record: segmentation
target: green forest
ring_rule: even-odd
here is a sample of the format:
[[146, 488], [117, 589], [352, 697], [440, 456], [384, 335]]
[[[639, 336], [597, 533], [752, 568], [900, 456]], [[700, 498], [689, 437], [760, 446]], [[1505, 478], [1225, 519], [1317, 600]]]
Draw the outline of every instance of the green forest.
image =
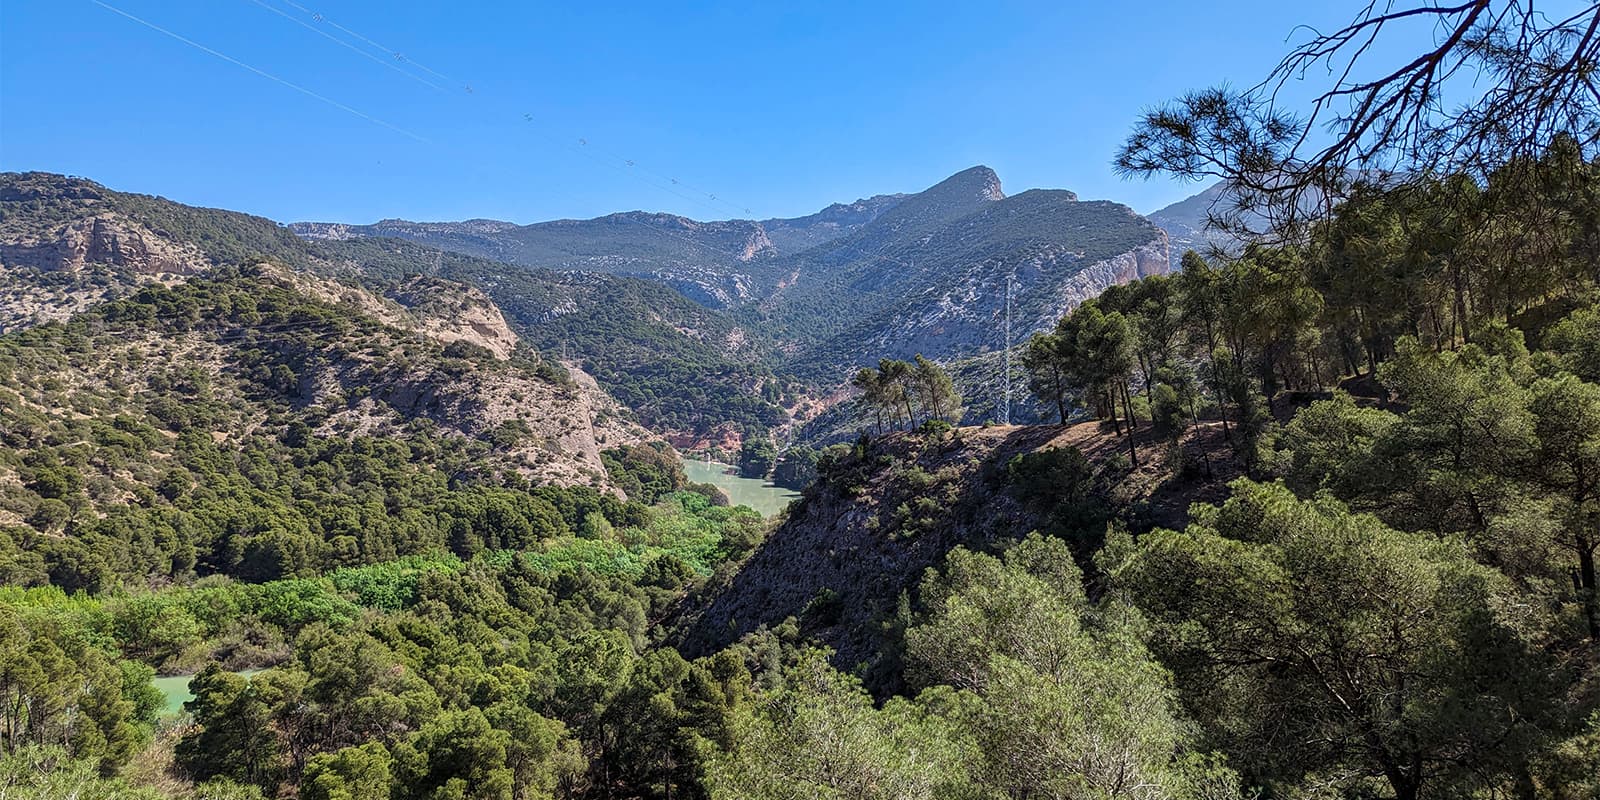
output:
[[[1301, 118], [1283, 115], [1268, 84], [1192, 93], [1139, 119], [1115, 163], [1125, 174], [1223, 178], [1235, 195], [1213, 226], [1253, 235], [1182, 256], [1180, 271], [1123, 281], [1073, 306], [1011, 353], [1045, 423], [957, 427], [965, 401], [945, 367], [919, 354], [832, 376], [838, 401], [862, 422], [859, 438], [817, 449], [777, 437], [798, 384], [724, 344], [738, 331], [656, 283], [518, 269], [438, 254], [432, 273], [494, 287], [524, 342], [507, 352], [432, 334], [420, 312], [383, 305], [381, 293], [437, 251], [387, 240], [307, 243], [269, 222], [130, 195], [50, 196], [34, 173], [6, 185], [0, 232], [71, 224], [86, 203], [107, 203], [216, 263], [182, 281], [126, 280], [128, 292], [66, 317], [0, 332], [0, 800], [1592, 800], [1600, 796], [1600, 96], [1600, 7], [1560, 20], [1474, 0], [1460, 6], [1373, 7], [1287, 56], [1274, 78], [1316, 72], [1337, 52], [1356, 59], [1393, 15], [1427, 18], [1445, 32], [1410, 66], [1372, 83], [1338, 83]], [[679, 453], [648, 428], [743, 431], [738, 468], [804, 492], [771, 519], [686, 476]], [[860, 586], [822, 586], [786, 619], [716, 616], [720, 608], [753, 609], [790, 589], [750, 572], [776, 543], [821, 540], [782, 567], [867, 576]], [[1481, 98], [1461, 110], [1440, 109], [1435, 82], [1472, 67], [1483, 71]], [[569, 346], [624, 410], [597, 406], [555, 354]], [[848, 533], [918, 565], [909, 581], [846, 545]], [[828, 315], [828, 298], [809, 295], [788, 325]], [[157, 679], [186, 678], [189, 697], [173, 710]], [[1306, 146], [1305, 131], [1328, 128], [1332, 143]], [[849, 502], [877, 492], [883, 515]], [[546, 313], [580, 295], [584, 312]], [[1353, 110], [1321, 118], [1330, 97]]]
[[[1222, 504], [1196, 507], [1183, 530], [1085, 532], [1081, 526], [951, 552], [916, 588], [896, 645], [902, 692], [888, 697], [834, 665], [789, 622], [690, 662], [671, 645], [683, 597], [714, 589], [767, 534], [759, 516], [695, 492], [665, 452], [642, 446], [608, 453], [605, 464], [634, 498], [522, 484], [510, 473], [460, 471], [485, 455], [422, 430], [345, 440], [314, 437], [280, 400], [273, 424], [236, 443], [193, 434], [241, 412], [207, 392], [205, 375], [156, 376], [136, 404], [85, 403], [82, 423], [50, 423], [11, 391], [5, 451], [25, 478], [12, 492], [26, 520], [6, 528], [1, 616], [5, 778], [23, 797], [158, 797], [173, 773], [192, 797], [438, 798], [621, 797], [790, 797], [796, 788], [830, 797], [1236, 797], [1240, 796], [1587, 797], [1600, 788], [1596, 502], [1600, 499], [1600, 316], [1591, 228], [1600, 217], [1600, 170], [1559, 140], [1540, 159], [1510, 164], [1483, 188], [1458, 180], [1358, 192], [1300, 246], [1255, 246], [1226, 263], [1190, 255], [1181, 274], [1137, 281], [1084, 304], [1026, 347], [1040, 398], [1096, 416], [1127, 443], [1129, 460], [1192, 461], [1190, 428], [1223, 427], [1226, 449], [1248, 472]], [[147, 291], [77, 322], [7, 335], [3, 373], [24, 387], [83, 349], [95, 327], [137, 319], [199, 329], [264, 313], [300, 318], [311, 311], [240, 277]], [[889, 361], [856, 377], [890, 428], [947, 413], [936, 367]], [[1527, 213], [1551, 222], [1542, 259], [1503, 260], [1498, 227]], [[182, 726], [159, 719], [154, 672], [197, 672]], [[249, 353], [259, 393], [302, 352], [279, 346]], [[812, 466], [827, 483], [862, 468], [848, 449], [833, 448]], [[1047, 494], [1056, 473], [1013, 470], [1007, 478]], [[131, 504], [118, 496], [117, 475], [133, 476]]]

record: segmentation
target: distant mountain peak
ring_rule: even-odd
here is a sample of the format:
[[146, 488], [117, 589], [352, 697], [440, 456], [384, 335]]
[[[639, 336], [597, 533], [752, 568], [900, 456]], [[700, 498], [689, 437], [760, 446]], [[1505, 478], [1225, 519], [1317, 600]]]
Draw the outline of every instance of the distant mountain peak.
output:
[[956, 173], [938, 184], [926, 190], [925, 194], [955, 192], [965, 193], [983, 200], [992, 201], [1003, 200], [1005, 196], [999, 176], [989, 166], [977, 165]]

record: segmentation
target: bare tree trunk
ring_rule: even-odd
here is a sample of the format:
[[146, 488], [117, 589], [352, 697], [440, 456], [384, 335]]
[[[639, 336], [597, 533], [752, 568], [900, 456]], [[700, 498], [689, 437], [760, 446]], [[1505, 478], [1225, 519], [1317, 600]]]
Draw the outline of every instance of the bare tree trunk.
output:
[[1122, 390], [1124, 406], [1128, 419], [1128, 429], [1127, 433], [1131, 464], [1136, 469], [1139, 465], [1134, 437], [1135, 429], [1135, 421], [1131, 406], [1130, 394], [1128, 388], [1124, 385]]

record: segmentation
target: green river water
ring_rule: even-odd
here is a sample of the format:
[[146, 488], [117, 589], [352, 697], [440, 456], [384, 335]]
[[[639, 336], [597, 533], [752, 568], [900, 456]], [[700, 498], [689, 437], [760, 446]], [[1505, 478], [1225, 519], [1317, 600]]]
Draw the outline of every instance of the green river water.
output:
[[800, 497], [797, 492], [773, 485], [763, 480], [738, 477], [735, 468], [721, 463], [685, 459], [684, 464], [685, 473], [691, 482], [714, 484], [727, 493], [733, 504], [749, 506], [766, 516], [771, 516], [783, 510], [791, 500]]
[[[157, 676], [152, 683], [165, 695], [166, 703], [161, 713], [165, 716], [174, 716], [182, 713], [182, 704], [194, 698], [189, 689], [189, 684], [194, 675], [179, 675], [175, 676]], [[257, 668], [236, 673], [247, 678], [261, 671]]]

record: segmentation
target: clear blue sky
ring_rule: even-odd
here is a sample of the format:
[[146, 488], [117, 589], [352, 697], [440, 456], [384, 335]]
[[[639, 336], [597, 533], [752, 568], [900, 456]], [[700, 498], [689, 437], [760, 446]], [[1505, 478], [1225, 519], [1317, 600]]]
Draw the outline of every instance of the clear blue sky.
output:
[[1120, 180], [1109, 161], [1140, 111], [1191, 89], [1224, 82], [1254, 84], [1276, 63], [1295, 24], [1344, 22], [1355, 4], [1236, 1], [897, 3], [866, 2], [752, 3], [483, 3], [352, 0], [104, 0], [107, 4], [339, 104], [341, 108], [174, 39], [88, 0], [6, 0], [0, 4], [0, 169], [65, 171], [123, 189], [266, 215], [280, 221], [497, 218], [524, 222], [635, 209], [661, 210], [704, 218], [794, 216], [870, 194], [917, 190], [980, 162], [996, 169], [1009, 193], [1033, 187], [1070, 188], [1084, 198], [1113, 198], [1145, 213], [1199, 190], [1195, 185]]

